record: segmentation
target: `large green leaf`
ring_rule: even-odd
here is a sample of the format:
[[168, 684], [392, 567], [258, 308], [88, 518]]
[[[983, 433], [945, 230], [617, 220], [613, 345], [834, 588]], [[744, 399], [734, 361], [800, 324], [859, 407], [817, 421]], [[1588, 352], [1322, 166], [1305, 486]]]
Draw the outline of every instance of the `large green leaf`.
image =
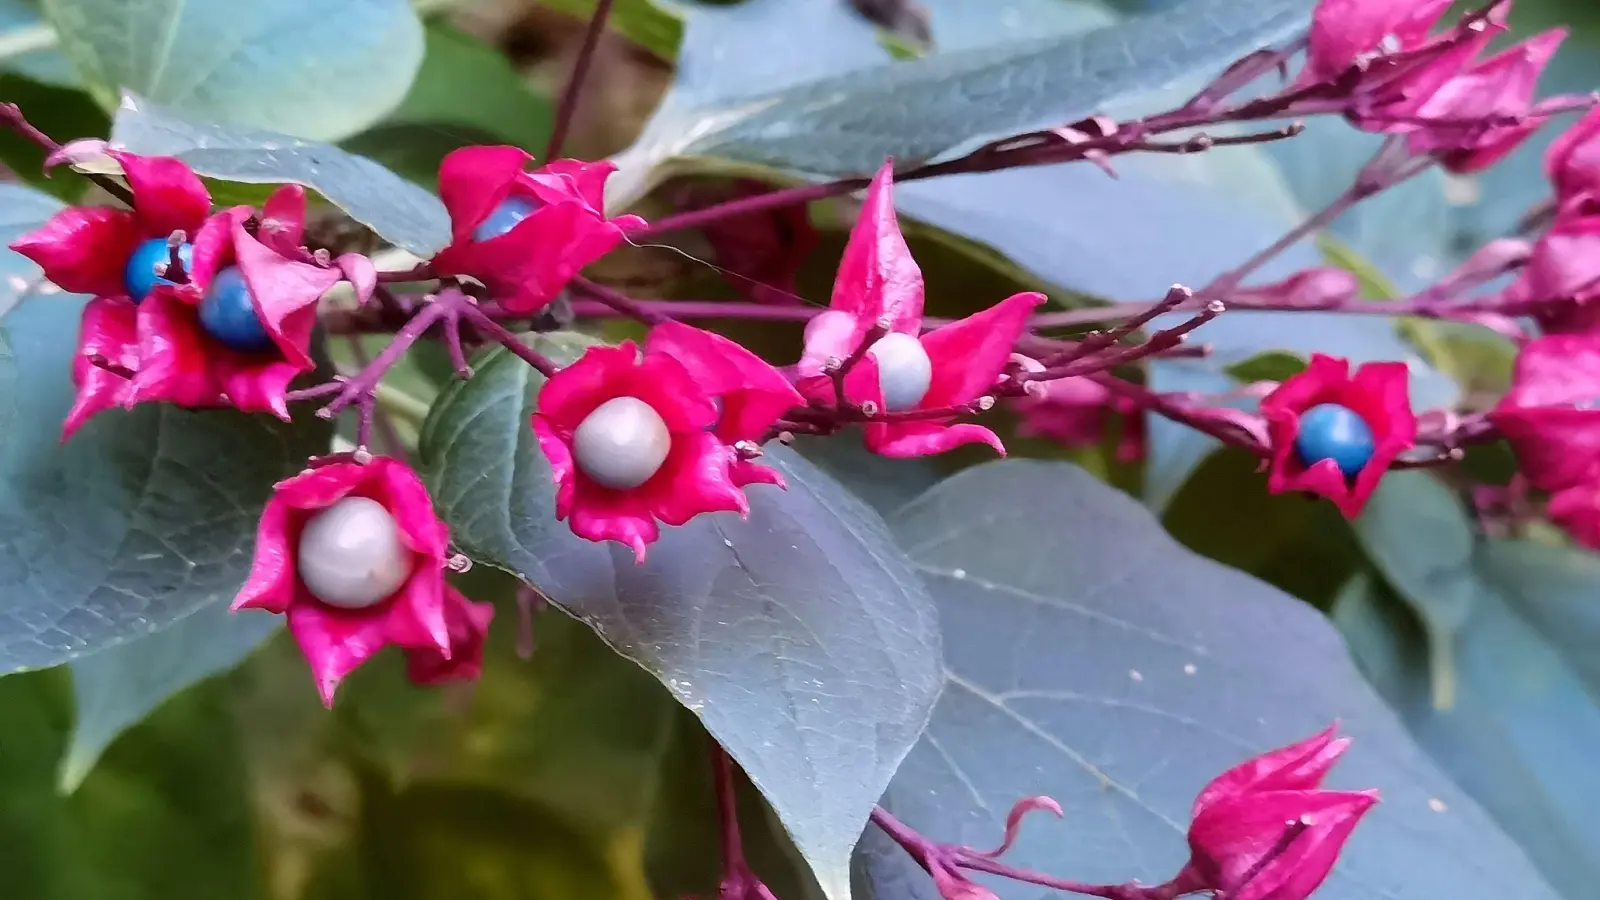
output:
[[[77, 87], [78, 79], [69, 62], [56, 48], [55, 32], [42, 20], [35, 3], [25, 0], [0, 0], [0, 71], [17, 72], [41, 83], [64, 87]], [[8, 92], [7, 100], [14, 99]]]
[[371, 777], [362, 779], [361, 803], [352, 843], [335, 851], [327, 867], [315, 874], [306, 892], [307, 900], [349, 900], [353, 897], [389, 900], [436, 900], [448, 897], [469, 897], [475, 900], [533, 900], [537, 898], [618, 898], [619, 890], [601, 847], [555, 812], [532, 800], [492, 788], [425, 781], [395, 790]]
[[[995, 844], [1013, 801], [1040, 793], [1055, 797], [1067, 811], [1063, 822], [1031, 821], [1007, 862], [1087, 881], [1157, 880], [1171, 876], [1188, 855], [1183, 834], [1194, 795], [1210, 777], [1251, 754], [1312, 733], [1338, 718], [1355, 743], [1332, 777], [1339, 787], [1381, 788], [1385, 801], [1358, 828], [1332, 878], [1317, 896], [1326, 900], [1447, 897], [1457, 900], [1554, 897], [1516, 845], [1426, 758], [1356, 671], [1336, 633], [1319, 614], [1292, 597], [1177, 546], [1139, 504], [1069, 464], [1018, 460], [979, 465], [941, 483], [888, 517], [936, 599], [944, 632], [947, 686], [926, 733], [899, 770], [883, 802], [909, 824], [940, 840], [983, 846]], [[859, 881], [877, 897], [934, 898], [932, 886], [904, 853], [872, 831], [858, 858]], [[1004, 900], [1035, 900], [1040, 889], [1012, 882], [991, 884]]]
[[1573, 900], [1588, 897], [1600, 870], [1600, 833], [1590, 812], [1600, 800], [1600, 776], [1591, 764], [1592, 747], [1600, 740], [1600, 680], [1592, 658], [1600, 628], [1593, 602], [1600, 589], [1600, 559], [1569, 548], [1523, 541], [1490, 541], [1474, 535], [1466, 504], [1425, 472], [1391, 474], [1380, 487], [1359, 528], [1391, 590], [1371, 578], [1352, 580], [1340, 597], [1334, 614], [1368, 677], [1411, 728], [1419, 743], [1518, 840], [1552, 884]]
[[311, 188], [392, 243], [420, 255], [431, 255], [449, 241], [449, 220], [443, 205], [435, 196], [368, 159], [334, 147], [267, 132], [225, 126], [186, 117], [146, 100], [128, 95], [117, 112], [111, 139], [116, 145], [141, 154], [177, 156], [202, 175], [227, 181], [257, 184], [297, 183]]
[[434, 24], [427, 28], [425, 57], [420, 71], [402, 103], [378, 126], [342, 143], [346, 149], [368, 156], [430, 187], [435, 183], [438, 163], [450, 150], [473, 143], [509, 143], [540, 153], [553, 124], [553, 105], [548, 97], [534, 92], [525, 79], [497, 49], [446, 25]]
[[[35, 127], [61, 140], [104, 135], [109, 128], [109, 117], [90, 97], [78, 90], [39, 82], [23, 76], [0, 72], [0, 97], [17, 105]], [[69, 201], [82, 196], [89, 183], [65, 167], [59, 167], [47, 173], [43, 165], [47, 153], [34, 142], [9, 130], [0, 131], [0, 162], [16, 173], [17, 178], [41, 190]]]
[[517, 357], [499, 349], [477, 360], [475, 377], [444, 393], [424, 428], [419, 453], [439, 510], [451, 524], [453, 538], [469, 555], [515, 572], [593, 628], [613, 647], [654, 674], [723, 744], [769, 800], [831, 899], [848, 897], [847, 862], [872, 805], [922, 728], [937, 690], [938, 638], [927, 596], [876, 515], [821, 472], [783, 447], [772, 448], [767, 458], [787, 478], [788, 490], [753, 488], [748, 521], [731, 514], [705, 515], [680, 528], [666, 529], [642, 566], [625, 547], [582, 541], [555, 519], [551, 475], [528, 426], [542, 379]]
[[133, 727], [173, 695], [209, 677], [231, 669], [269, 637], [283, 623], [279, 617], [252, 610], [234, 614], [221, 602], [194, 611], [161, 631], [107, 648], [71, 664], [76, 716], [70, 744], [61, 765], [59, 780], [62, 790], [76, 790], [103, 753], [126, 729]]
[[[615, 0], [607, 22], [607, 27], [665, 60], [674, 59], [682, 38], [683, 26], [675, 8], [655, 0]], [[595, 0], [544, 0], [543, 5], [585, 19], [592, 15], [596, 6]]]
[[[766, 73], [777, 61], [749, 65], [748, 49], [716, 60], [718, 80], [709, 72], [696, 73], [684, 94], [666, 104], [647, 128], [645, 141], [657, 144], [653, 156], [703, 156], [830, 175], [871, 173], [888, 157], [909, 165], [946, 155], [975, 141], [1076, 120], [1207, 69], [1218, 70], [1238, 56], [1290, 36], [1305, 26], [1310, 4], [1304, 0], [1190, 0], [1159, 17], [1134, 18], [1092, 34], [1051, 35], [951, 52], [875, 68], [869, 73], [810, 70], [826, 77], [807, 79], [788, 77], [778, 91]], [[721, 26], [738, 25], [737, 17], [799, 17], [781, 0], [751, 0], [733, 8], [696, 10], [681, 58], [686, 65], [697, 31], [715, 16]], [[681, 132], [686, 107], [694, 109], [697, 129]], [[808, 12], [813, 19], [849, 13], [839, 3], [840, 13]], [[782, 38], [802, 44], [806, 35], [785, 32]], [[853, 69], [871, 61], [858, 57]], [[835, 4], [806, 4], [827, 9]]]
[[45, 0], [44, 13], [59, 33], [62, 47], [94, 94], [107, 108], [117, 104], [120, 91], [128, 90], [192, 114], [239, 125], [273, 130], [315, 140], [335, 140], [362, 130], [401, 101], [422, 59], [422, 26], [406, 0], [345, 0], [331, 5], [312, 0], [235, 0], [226, 4], [180, 0]]
[[264, 895], [254, 844], [254, 826], [247, 785], [225, 695], [218, 690], [193, 691], [165, 708], [114, 750], [74, 796], [57, 793], [53, 772], [65, 744], [70, 717], [68, 694], [58, 673], [34, 673], [0, 680], [0, 734], [5, 735], [0, 764], [0, 867], [4, 872], [4, 896], [18, 900], [218, 900], [256, 900]]
[[[273, 483], [299, 469], [307, 457], [327, 450], [330, 426], [313, 416], [289, 425], [272, 418], [219, 411], [196, 412], [155, 404], [99, 414], [64, 445], [59, 443], [60, 426], [74, 394], [69, 372], [83, 297], [34, 291], [14, 303], [14, 284], [36, 284], [38, 270], [15, 253], [0, 251], [0, 321], [10, 341], [16, 371], [13, 424], [0, 438], [0, 595], [0, 673], [55, 665], [164, 628], [202, 608], [229, 600], [247, 575], [258, 515]], [[56, 206], [50, 199], [18, 186], [0, 186], [0, 244], [39, 224]]]

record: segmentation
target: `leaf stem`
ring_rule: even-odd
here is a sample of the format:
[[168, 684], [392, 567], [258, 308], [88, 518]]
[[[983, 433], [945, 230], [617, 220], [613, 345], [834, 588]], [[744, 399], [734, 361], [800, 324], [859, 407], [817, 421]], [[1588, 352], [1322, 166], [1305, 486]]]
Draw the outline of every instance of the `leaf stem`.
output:
[[594, 11], [590, 18], [581, 48], [566, 82], [560, 99], [551, 135], [545, 150], [545, 158], [547, 162], [556, 158], [563, 148], [589, 68], [613, 5], [613, 0], [597, 0]]
[[[34, 126], [25, 117], [16, 103], [0, 103], [0, 125], [26, 139], [43, 149], [47, 155], [53, 154], [61, 149], [61, 145]], [[131, 208], [134, 204], [134, 197], [130, 190], [108, 176], [91, 173], [81, 173], [111, 195]]]
[[636, 319], [648, 326], [653, 326], [668, 321], [670, 317], [658, 306], [647, 305], [609, 287], [579, 276], [570, 283], [571, 288], [577, 292], [585, 295], [622, 314]]
[[745, 865], [736, 801], [736, 788], [731, 758], [713, 737], [710, 753], [717, 807], [723, 869], [729, 871]]

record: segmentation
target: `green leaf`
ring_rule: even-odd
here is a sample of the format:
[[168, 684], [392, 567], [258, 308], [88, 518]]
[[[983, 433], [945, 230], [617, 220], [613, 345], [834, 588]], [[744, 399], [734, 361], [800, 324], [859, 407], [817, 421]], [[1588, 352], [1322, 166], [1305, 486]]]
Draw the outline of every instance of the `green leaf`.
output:
[[1407, 612], [1415, 601], [1399, 598], [1373, 578], [1351, 581], [1336, 607], [1335, 618], [1366, 674], [1438, 763], [1518, 841], [1549, 882], [1571, 900], [1588, 898], [1600, 870], [1600, 832], [1592, 813], [1600, 797], [1600, 772], [1592, 764], [1592, 749], [1600, 738], [1600, 709], [1595, 700], [1593, 645], [1600, 635], [1590, 608], [1596, 589], [1594, 557], [1567, 549], [1520, 542], [1482, 541], [1475, 556], [1476, 590], [1465, 619], [1453, 632], [1454, 704], [1443, 710], [1434, 702], [1429, 660], [1437, 645], [1423, 624]]
[[585, 542], [556, 520], [550, 472], [528, 426], [542, 379], [516, 356], [499, 349], [479, 359], [474, 378], [444, 392], [424, 428], [419, 454], [439, 511], [451, 523], [452, 537], [470, 555], [516, 573], [594, 629], [614, 648], [655, 675], [725, 746], [771, 803], [832, 900], [848, 898], [847, 863], [870, 809], [923, 724], [937, 689], [938, 639], [928, 599], [876, 515], [825, 475], [785, 448], [769, 448], [767, 460], [784, 474], [789, 489], [753, 488], [747, 522], [732, 514], [702, 515], [684, 527], [666, 529], [641, 566], [625, 547]]
[[[68, 88], [77, 88], [79, 81], [69, 62], [57, 49], [55, 32], [42, 19], [35, 3], [24, 0], [0, 0], [0, 71], [16, 72], [43, 84]], [[10, 101], [17, 102], [13, 94], [8, 91], [0, 93]]]
[[[1322, 609], [1330, 604], [1338, 587], [1365, 564], [1365, 554], [1337, 509], [1330, 503], [1313, 501], [1300, 494], [1269, 494], [1257, 455], [1237, 450], [1224, 450], [1211, 455], [1187, 481], [1161, 515], [1164, 526], [1173, 537], [1196, 553], [1246, 572]], [[1228, 515], [1218, 515], [1218, 509], [1227, 509]]]
[[1600, 558], [1562, 546], [1482, 539], [1475, 532], [1467, 504], [1425, 472], [1392, 473], [1383, 482], [1357, 527], [1393, 594], [1370, 580], [1349, 584], [1334, 613], [1366, 673], [1434, 757], [1519, 840], [1548, 880], [1570, 898], [1586, 897], [1600, 870], [1600, 832], [1589, 813], [1600, 799], [1600, 778], [1588, 763], [1589, 749], [1600, 737], [1600, 669], [1593, 664], [1593, 646], [1600, 637], [1600, 621], [1591, 602], [1600, 583]]
[[[165, 628], [199, 609], [231, 599], [248, 571], [258, 515], [274, 482], [298, 470], [308, 456], [327, 451], [330, 426], [311, 415], [294, 424], [224, 411], [195, 412], [159, 404], [99, 414], [62, 446], [59, 428], [75, 394], [70, 375], [80, 311], [87, 297], [35, 292], [10, 305], [16, 294], [0, 295], [0, 321], [10, 341], [16, 372], [14, 427], [0, 435], [0, 549], [0, 673], [56, 665]], [[0, 244], [41, 223], [57, 204], [27, 188], [0, 185]], [[0, 253], [5, 290], [38, 281], [38, 271], [15, 253]]]
[[1367, 508], [1355, 523], [1355, 529], [1368, 555], [1420, 618], [1427, 633], [1433, 702], [1441, 710], [1454, 704], [1456, 674], [1452, 651], [1481, 589], [1473, 563], [1477, 537], [1458, 497], [1429, 473], [1417, 470], [1388, 474], [1370, 498]]
[[402, 104], [378, 126], [342, 142], [343, 148], [375, 160], [430, 189], [436, 184], [439, 162], [451, 151], [470, 144], [510, 143], [541, 154], [553, 122], [553, 106], [548, 98], [529, 89], [525, 79], [497, 49], [443, 24], [430, 24], [426, 30], [427, 48], [421, 70]]
[[401, 101], [423, 58], [422, 27], [407, 0], [345, 0], [331, 5], [312, 0], [240, 0], [224, 4], [166, 0], [44, 0], [44, 13], [59, 33], [62, 47], [98, 100], [108, 108], [118, 105], [119, 91], [129, 91], [196, 116], [318, 140], [337, 140], [364, 129]]
[[118, 744], [77, 793], [69, 797], [56, 793], [54, 770], [64, 747], [70, 711], [65, 683], [58, 673], [34, 673], [0, 680], [0, 728], [6, 750], [0, 757], [0, 864], [5, 873], [4, 895], [22, 900], [141, 900], [158, 897], [164, 900], [256, 900], [263, 897], [254, 844], [254, 821], [225, 693], [212, 689], [185, 693]]
[[[757, 48], [743, 48], [696, 61], [699, 67], [660, 108], [633, 155], [624, 158], [711, 157], [825, 175], [853, 175], [872, 172], [888, 157], [908, 166], [946, 155], [979, 140], [1077, 120], [1205, 69], [1217, 70], [1240, 55], [1288, 37], [1305, 26], [1308, 5], [1302, 0], [1189, 0], [1163, 16], [1129, 20], [1089, 34], [1051, 35], [951, 52], [875, 68], [869, 72], [853, 71], [888, 59], [860, 19], [849, 29], [780, 0], [750, 0], [732, 8], [698, 8], [690, 18], [683, 56], [686, 63], [704, 35], [708, 46], [721, 48], [715, 29], [751, 25], [759, 16], [785, 27], [772, 37], [796, 49], [760, 61]], [[832, 25], [828, 46], [799, 73], [773, 73], [803, 51], [816, 49], [807, 30]], [[837, 19], [852, 13], [841, 4], [804, 4], [840, 11], [826, 14]]]
[[[1333, 776], [1341, 787], [1381, 788], [1385, 803], [1358, 827], [1318, 900], [1416, 897], [1553, 899], [1553, 894], [1516, 846], [1427, 759], [1353, 667], [1336, 633], [1316, 611], [1269, 586], [1178, 547], [1141, 505], [1069, 464], [1008, 460], [968, 469], [936, 486], [889, 518], [896, 537], [915, 561], [938, 605], [946, 648], [946, 687], [924, 737], [902, 765], [883, 803], [923, 834], [980, 847], [998, 842], [1010, 804], [1033, 794], [1052, 795], [1068, 811], [1064, 821], [1031, 820], [1007, 864], [1091, 882], [1156, 881], [1170, 877], [1189, 856], [1184, 834], [1194, 795], [1212, 776], [1253, 754], [1311, 734], [1338, 718], [1355, 741]], [[877, 897], [934, 897], [927, 879], [901, 849], [871, 830], [856, 863], [861, 885]], [[1011, 882], [989, 884], [1003, 900], [1038, 900], [1038, 887]]]
[[485, 131], [530, 150], [541, 152], [553, 123], [553, 106], [548, 98], [530, 90], [524, 78], [497, 49], [445, 25], [430, 25], [426, 32], [426, 54], [417, 77], [402, 103], [385, 120], [387, 124], [408, 123], [435, 126], [460, 126]]
[[918, 0], [919, 5], [929, 12], [934, 47], [940, 52], [1000, 44], [1027, 42], [1048, 34], [1063, 34], [1085, 32], [1110, 25], [1117, 19], [1105, 6], [1092, 0], [995, 0], [989, 3], [976, 4], [963, 0]]
[[[0, 74], [0, 97], [19, 106], [31, 123], [46, 133], [64, 140], [79, 137], [104, 135], [109, 127], [109, 118], [95, 102], [81, 91], [46, 84], [13, 74]], [[59, 167], [46, 174], [43, 167], [46, 153], [39, 145], [9, 130], [0, 131], [0, 160], [22, 180], [38, 189], [69, 201], [81, 197], [88, 183], [68, 167]]]
[[[461, 709], [441, 692], [420, 692], [404, 678], [400, 659], [378, 659], [354, 674], [336, 709], [367, 752], [404, 781], [421, 775], [514, 792], [540, 802], [576, 823], [605, 833], [637, 829], [650, 814], [659, 781], [659, 761], [672, 736], [675, 704], [656, 680], [609, 649], [589, 628], [556, 609], [535, 616], [531, 624], [536, 641], [532, 657], [524, 661], [514, 650], [520, 624], [512, 600], [516, 582], [506, 574], [486, 567], [478, 567], [457, 585], [475, 600], [496, 602], [498, 612], [470, 709]], [[297, 658], [290, 665], [304, 670]]]
[[[664, 60], [672, 60], [676, 57], [683, 34], [683, 24], [675, 11], [650, 0], [616, 0], [607, 21], [607, 27]], [[596, 0], [544, 0], [542, 5], [586, 20], [593, 14]]]
[[372, 161], [333, 147], [263, 131], [228, 127], [185, 117], [144, 99], [128, 95], [116, 113], [112, 135], [114, 144], [140, 154], [177, 156], [200, 174], [223, 180], [256, 184], [298, 183], [316, 191], [388, 241], [419, 255], [428, 256], [449, 242], [449, 217], [438, 198]]
[[324, 872], [314, 878], [307, 900], [344, 900], [353, 896], [406, 900], [436, 900], [448, 897], [470, 897], [476, 900], [520, 900], [545, 897], [612, 898], [620, 894], [601, 847], [553, 811], [534, 801], [487, 787], [422, 782], [392, 792], [374, 778], [362, 779], [362, 800], [354, 843], [340, 853], [353, 855], [353, 872], [338, 873], [342, 879], [333, 882]]
[[159, 632], [102, 650], [71, 664], [76, 710], [75, 727], [58, 777], [62, 791], [76, 790], [109, 745], [172, 696], [205, 679], [231, 669], [276, 631], [282, 620], [276, 616], [253, 611], [231, 613], [224, 602], [199, 609]]

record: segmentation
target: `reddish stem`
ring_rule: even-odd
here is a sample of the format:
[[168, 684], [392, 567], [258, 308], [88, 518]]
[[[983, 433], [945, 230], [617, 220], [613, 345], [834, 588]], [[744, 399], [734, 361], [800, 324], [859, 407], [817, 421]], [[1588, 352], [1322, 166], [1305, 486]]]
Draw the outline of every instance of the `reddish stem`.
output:
[[620, 292], [598, 283], [582, 277], [576, 277], [570, 284], [571, 288], [622, 314], [636, 319], [650, 327], [667, 321], [669, 317], [656, 308], [635, 300]]
[[545, 161], [553, 160], [560, 154], [566, 139], [589, 68], [613, 5], [613, 0], [598, 0], [589, 21], [583, 43], [562, 92], [550, 137], [545, 150]]
[[499, 343], [546, 377], [551, 377], [560, 369], [553, 361], [533, 349], [475, 305], [466, 305], [461, 312], [491, 339]]
[[[403, 455], [405, 447], [388, 416], [376, 406], [375, 395], [370, 395], [360, 403], [360, 417], [358, 421], [357, 446], [367, 447], [374, 424], [386, 448], [390, 454]], [[359, 336], [348, 336], [347, 342], [359, 368], [366, 369], [371, 365], [372, 361]]]
[[[47, 155], [52, 155], [61, 149], [61, 145], [27, 121], [16, 103], [0, 103], [0, 124], [43, 149]], [[134, 198], [131, 191], [110, 177], [98, 174], [81, 173], [112, 196], [131, 208], [134, 204]]]
[[722, 860], [725, 871], [745, 865], [740, 828], [737, 815], [736, 786], [731, 758], [713, 738], [711, 755], [721, 846]]

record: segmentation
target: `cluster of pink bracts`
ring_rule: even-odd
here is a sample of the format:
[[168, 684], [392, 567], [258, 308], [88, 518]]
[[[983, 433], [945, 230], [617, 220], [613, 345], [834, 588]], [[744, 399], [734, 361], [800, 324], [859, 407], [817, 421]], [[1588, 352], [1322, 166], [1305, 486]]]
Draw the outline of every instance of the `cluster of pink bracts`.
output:
[[[924, 330], [922, 277], [898, 228], [888, 165], [873, 179], [839, 268], [829, 308], [809, 319], [800, 360], [777, 368], [729, 339], [676, 321], [654, 321], [642, 346], [595, 347], [548, 378], [531, 425], [558, 487], [555, 514], [585, 539], [625, 543], [642, 562], [662, 523], [677, 526], [704, 512], [747, 512], [750, 485], [782, 485], [781, 475], [759, 462], [761, 443], [778, 435], [859, 426], [868, 449], [891, 458], [937, 454], [971, 442], [1005, 451], [994, 432], [964, 419], [1003, 397], [1014, 403], [1028, 431], [1074, 444], [1098, 440], [1109, 420], [1125, 417], [1123, 456], [1142, 450], [1141, 400], [1108, 390], [1105, 379], [1051, 374], [1072, 352], [1028, 332], [1040, 294], [1020, 293], [968, 318]], [[288, 418], [289, 382], [314, 368], [309, 346], [321, 296], [344, 280], [368, 303], [381, 277], [364, 255], [312, 253], [303, 244], [305, 200], [299, 187], [282, 187], [260, 208], [214, 210], [203, 183], [180, 161], [109, 150], [131, 188], [133, 210], [71, 207], [11, 245], [66, 291], [89, 294], [72, 371], [79, 395], [63, 427], [64, 439], [102, 409], [158, 401], [193, 407], [226, 406]], [[470, 673], [488, 614], [441, 586], [445, 534], [421, 485], [400, 462], [382, 459], [366, 467], [336, 460], [281, 484], [262, 521], [256, 569], [237, 604], [285, 612], [327, 698], [345, 674], [388, 642], [405, 648], [426, 680]], [[1496, 4], [1432, 35], [1448, 0], [1323, 0], [1307, 43], [1307, 65], [1292, 90], [1340, 96], [1344, 116], [1358, 127], [1399, 135], [1411, 155], [1467, 172], [1497, 161], [1540, 124], [1547, 113], [1531, 99], [1536, 78], [1562, 37], [1552, 31], [1482, 61], [1476, 59], [1503, 23], [1506, 4]], [[1534, 245], [1500, 241], [1479, 254], [1520, 275], [1504, 294], [1506, 309], [1532, 309], [1546, 332], [1521, 350], [1514, 389], [1487, 419], [1512, 442], [1531, 486], [1551, 493], [1550, 514], [1586, 543], [1600, 547], [1600, 412], [1591, 408], [1600, 391], [1600, 262], [1600, 113], [1591, 113], [1551, 148], [1547, 166], [1557, 194], [1553, 225]], [[643, 219], [604, 215], [603, 189], [610, 164], [559, 160], [529, 171], [530, 155], [512, 146], [457, 150], [440, 167], [440, 193], [452, 220], [452, 242], [423, 267], [431, 280], [472, 279], [500, 314], [529, 315], [549, 304], [584, 267], [614, 249]], [[1385, 472], [1419, 441], [1403, 363], [1371, 363], [1352, 373], [1344, 360], [1315, 356], [1307, 369], [1264, 394], [1259, 416], [1191, 404], [1190, 421], [1220, 421], [1247, 437], [1266, 462], [1270, 489], [1321, 494], [1355, 517]], [[329, 613], [284, 576], [298, 514], [349, 493], [381, 499], [403, 524], [407, 548], [427, 561], [388, 606]], [[665, 457], [644, 481], [621, 489], [587, 474], [576, 449], [581, 427], [594, 411], [621, 397], [644, 403], [666, 430]], [[1329, 403], [1356, 412], [1373, 433], [1371, 457], [1353, 474], [1327, 458], [1307, 466], [1294, 450], [1303, 413]], [[213, 340], [201, 322], [201, 302], [219, 271], [236, 266], [268, 341], [247, 353]], [[130, 257], [154, 242], [166, 241], [172, 256], [146, 297], [130, 297], [124, 272]], [[1255, 291], [1326, 295], [1324, 269]], [[508, 228], [482, 232], [510, 201], [521, 205]]]
[[[858, 428], [872, 453], [899, 458], [933, 455], [978, 442], [1005, 453], [997, 434], [967, 419], [1003, 398], [1019, 414], [1024, 431], [1071, 444], [1095, 443], [1120, 418], [1123, 458], [1140, 456], [1147, 410], [1229, 434], [1262, 458], [1270, 490], [1316, 493], [1354, 518], [1384, 475], [1422, 444], [1458, 452], [1465, 437], [1504, 436], [1516, 453], [1526, 484], [1549, 495], [1548, 514], [1582, 543], [1600, 549], [1600, 110], [1591, 112], [1554, 143], [1545, 160], [1554, 195], [1541, 236], [1494, 241], [1434, 288], [1424, 314], [1482, 323], [1519, 343], [1513, 388], [1491, 411], [1475, 417], [1411, 409], [1406, 364], [1313, 356], [1304, 372], [1260, 389], [1259, 414], [1204, 405], [1203, 398], [1164, 398], [1103, 371], [1133, 358], [1037, 335], [1030, 328], [1044, 295], [1022, 292], [955, 323], [924, 323], [924, 281], [895, 220], [890, 165], [873, 178], [839, 267], [829, 306], [809, 317], [799, 360], [777, 367], [723, 336], [655, 315], [641, 345], [595, 346], [564, 368], [549, 364], [531, 429], [554, 474], [557, 516], [586, 540], [621, 542], [642, 563], [662, 524], [680, 525], [705, 512], [748, 512], [747, 491], [783, 488], [781, 475], [761, 461], [761, 444], [782, 435]], [[282, 187], [262, 206], [215, 210], [202, 181], [180, 161], [108, 150], [130, 187], [133, 208], [71, 207], [12, 244], [63, 290], [89, 295], [71, 373], [79, 393], [62, 429], [65, 440], [101, 410], [153, 402], [269, 413], [287, 420], [295, 395], [289, 383], [314, 369], [311, 344], [321, 297], [342, 281], [367, 305], [394, 276], [358, 253], [332, 257], [304, 246], [305, 199], [300, 187]], [[360, 450], [322, 458], [276, 487], [260, 522], [253, 569], [234, 606], [284, 614], [328, 705], [342, 679], [386, 645], [400, 647], [418, 684], [475, 677], [492, 611], [449, 587], [449, 536], [418, 476], [404, 463]], [[1473, 173], [1497, 162], [1573, 98], [1535, 102], [1535, 82], [1564, 35], [1557, 29], [1480, 60], [1510, 7], [1501, 1], [1438, 30], [1450, 0], [1321, 0], [1287, 110], [1338, 113], [1358, 128], [1390, 135], [1400, 161]], [[445, 159], [438, 184], [452, 223], [452, 242], [408, 277], [442, 283], [459, 300], [506, 317], [530, 317], [554, 301], [584, 269], [646, 224], [636, 216], [606, 217], [603, 191], [610, 164], [558, 160], [530, 171], [530, 155], [512, 147], [468, 147]], [[1205, 890], [1233, 900], [1302, 900], [1321, 883], [1373, 795], [1317, 788], [1347, 743], [1329, 732], [1227, 771], [1202, 792], [1193, 810], [1190, 863], [1167, 885], [1085, 889], [1098, 896], [1157, 900]], [[405, 563], [400, 587], [377, 603], [336, 606], [318, 600], [301, 581], [297, 548], [308, 521], [352, 497], [375, 503], [393, 517]], [[660, 455], [640, 478], [600, 477], [584, 462], [585, 424], [620, 400], [646, 411]], [[1270, 299], [1282, 308], [1335, 309], [1356, 299], [1352, 275], [1316, 268], [1270, 286], [1224, 286], [1194, 299], [1213, 317], [1227, 304]], [[938, 845], [896, 830], [891, 817], [880, 823], [931, 871], [947, 899], [992, 897], [963, 872], [1000, 872], [999, 852]], [[1296, 448], [1311, 414], [1330, 407], [1359, 419], [1372, 434], [1358, 471], [1329, 457], [1307, 464]], [[224, 344], [209, 331], [202, 305], [219, 277], [236, 269], [266, 339], [248, 351]], [[168, 254], [147, 294], [130, 297], [129, 260], [152, 251]], [[1451, 310], [1457, 289], [1477, 287], [1511, 274], [1506, 288]], [[1006, 835], [1008, 847], [1021, 812], [1055, 805], [1039, 798], [1020, 804]], [[755, 294], [773, 304], [792, 299], [776, 289]]]

